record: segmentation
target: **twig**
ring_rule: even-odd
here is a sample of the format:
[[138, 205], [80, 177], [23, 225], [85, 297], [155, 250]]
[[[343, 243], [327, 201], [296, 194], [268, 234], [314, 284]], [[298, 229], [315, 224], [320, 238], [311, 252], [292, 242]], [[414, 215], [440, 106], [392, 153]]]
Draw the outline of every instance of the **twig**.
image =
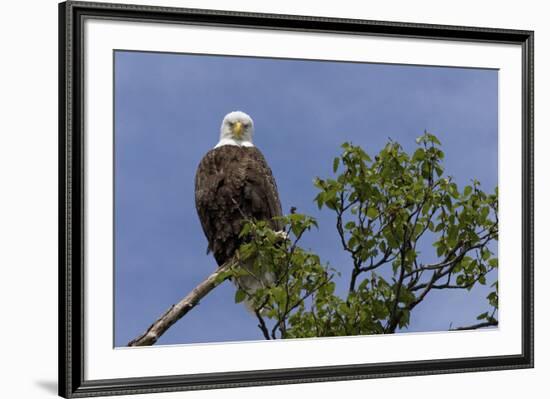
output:
[[262, 316], [261, 315], [259, 310], [255, 310], [255, 314], [259, 322], [258, 326], [262, 332], [266, 340], [270, 340], [269, 333], [265, 322]]
[[491, 320], [489, 321], [480, 323], [468, 326], [460, 327], [451, 330], [454, 330], [452, 331], [468, 330], [472, 330], [487, 327], [493, 326], [497, 326], [498, 324], [498, 320]]
[[202, 298], [203, 298], [211, 291], [223, 281], [217, 281], [219, 275], [237, 265], [237, 261], [233, 259], [225, 263], [198, 285], [186, 296], [176, 304], [172, 306], [141, 335], [129, 342], [127, 346], [152, 346], [174, 323], [180, 319], [197, 305]]

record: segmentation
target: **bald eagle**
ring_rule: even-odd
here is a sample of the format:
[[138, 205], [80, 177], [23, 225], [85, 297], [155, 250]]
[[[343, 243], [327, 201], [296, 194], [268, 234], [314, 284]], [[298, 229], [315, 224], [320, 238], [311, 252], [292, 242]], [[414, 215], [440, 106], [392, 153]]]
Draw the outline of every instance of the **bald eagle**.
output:
[[[239, 237], [244, 221], [248, 219], [269, 221], [275, 231], [281, 230], [280, 222], [272, 218], [282, 215], [281, 206], [275, 180], [271, 170], [260, 150], [253, 145], [252, 138], [254, 131], [254, 124], [251, 117], [243, 112], [237, 111], [226, 114], [221, 125], [220, 140], [215, 147], [206, 153], [198, 167], [195, 179], [195, 203], [202, 227], [208, 241], [208, 252], [212, 252], [216, 261], [219, 266], [230, 260], [241, 244], [243, 239]], [[261, 286], [273, 283], [274, 274], [266, 270], [262, 276], [242, 276], [234, 281], [238, 287], [251, 294]], [[251, 301], [244, 301], [248, 308], [253, 311]]]

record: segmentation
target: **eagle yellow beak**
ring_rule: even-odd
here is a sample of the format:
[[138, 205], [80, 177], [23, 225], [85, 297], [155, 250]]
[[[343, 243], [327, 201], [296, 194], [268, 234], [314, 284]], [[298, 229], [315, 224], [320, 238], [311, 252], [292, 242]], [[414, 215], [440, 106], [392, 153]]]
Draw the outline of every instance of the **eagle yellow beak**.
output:
[[236, 122], [233, 126], [233, 132], [234, 136], [238, 139], [241, 139], [244, 132], [244, 127], [242, 123], [240, 122]]

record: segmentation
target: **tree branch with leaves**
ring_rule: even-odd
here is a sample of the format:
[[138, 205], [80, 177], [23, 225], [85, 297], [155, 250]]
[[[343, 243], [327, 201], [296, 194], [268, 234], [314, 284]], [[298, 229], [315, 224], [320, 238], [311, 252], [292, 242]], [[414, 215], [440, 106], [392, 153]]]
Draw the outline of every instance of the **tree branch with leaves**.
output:
[[[446, 289], [471, 290], [476, 284], [485, 285], [489, 274], [498, 268], [498, 258], [490, 247], [498, 238], [498, 189], [489, 195], [481, 190], [480, 183], [474, 179], [471, 184], [460, 189], [450, 176], [444, 176], [444, 154], [436, 136], [426, 132], [417, 141], [417, 148], [411, 156], [398, 143], [391, 141], [372, 159], [361, 147], [346, 143], [342, 144], [342, 154], [333, 161], [334, 178], [317, 178], [314, 183], [319, 191], [315, 199], [319, 209], [326, 209], [334, 213], [336, 230], [343, 250], [349, 254], [351, 262], [346, 295], [342, 297], [335, 295], [334, 271], [322, 286], [309, 285], [299, 300], [281, 288], [289, 286], [284, 273], [272, 291], [258, 292], [258, 303], [267, 302], [272, 310], [264, 315], [269, 319], [276, 319], [276, 326], [284, 326], [278, 337], [285, 338], [392, 333], [409, 325], [412, 310], [434, 291]], [[497, 325], [498, 294], [496, 281], [487, 299], [492, 310], [482, 313], [477, 318], [483, 322], [460, 328], [478, 328]], [[304, 260], [297, 258], [292, 261], [292, 287], [306, 287], [306, 280], [298, 273]], [[320, 272], [328, 276], [327, 268], [315, 257], [316, 270], [304, 269], [311, 280], [322, 281]], [[303, 215], [293, 214], [283, 221], [292, 229], [295, 222], [305, 220], [309, 230], [313, 220]], [[432, 244], [434, 254], [422, 253], [428, 244]], [[244, 248], [250, 248], [259, 244], [253, 238]], [[275, 250], [284, 252], [288, 249], [283, 246]], [[268, 246], [260, 250], [269, 252], [272, 248]], [[297, 303], [295, 307], [288, 307], [287, 303]], [[276, 303], [270, 299], [270, 295], [277, 298]], [[437, 259], [429, 263], [422, 259]]]
[[[322, 262], [318, 255], [301, 247], [300, 243], [305, 234], [318, 227], [315, 218], [294, 212], [279, 218], [285, 234], [271, 230], [268, 221], [245, 221], [241, 234], [243, 243], [235, 255], [235, 266], [221, 270], [212, 281], [216, 283], [246, 275], [259, 276], [272, 272], [270, 282], [251, 292], [238, 288], [234, 299], [238, 303], [244, 301], [252, 305], [262, 336], [268, 339], [395, 333], [409, 325], [412, 311], [433, 292], [441, 290], [470, 290], [477, 285], [485, 285], [498, 267], [498, 258], [492, 249], [498, 237], [498, 187], [490, 194], [483, 191], [479, 182], [473, 179], [471, 184], [460, 189], [451, 176], [445, 176], [443, 162], [445, 155], [436, 136], [426, 132], [416, 140], [417, 146], [411, 156], [398, 143], [391, 141], [372, 159], [361, 147], [348, 143], [342, 144], [342, 154], [333, 160], [333, 177], [314, 179], [318, 193], [315, 198], [318, 208], [334, 213], [334, 225], [342, 248], [350, 257], [350, 269], [339, 268], [343, 275]], [[478, 323], [454, 329], [473, 329], [498, 325], [498, 284], [496, 278], [487, 297], [489, 309], [477, 316]], [[336, 295], [336, 284], [344, 280], [345, 295]]]

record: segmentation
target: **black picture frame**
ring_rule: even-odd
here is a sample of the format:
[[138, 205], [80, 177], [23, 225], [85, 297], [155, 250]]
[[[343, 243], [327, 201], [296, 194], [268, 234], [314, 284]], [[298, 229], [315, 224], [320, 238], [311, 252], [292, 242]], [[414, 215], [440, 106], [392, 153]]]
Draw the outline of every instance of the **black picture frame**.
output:
[[[159, 392], [342, 380], [510, 369], [534, 367], [534, 269], [533, 258], [534, 182], [533, 178], [534, 122], [534, 32], [515, 30], [457, 26], [449, 26], [289, 15], [259, 14], [254, 13], [81, 2], [70, 1], [59, 4], [59, 241], [59, 395], [67, 398], [106, 395]], [[84, 375], [84, 206], [84, 190], [83, 67], [83, 21], [84, 17], [137, 21], [202, 24], [221, 26], [277, 29], [297, 31], [325, 32], [410, 38], [423, 38], [495, 43], [507, 43], [520, 45], [522, 49], [522, 199], [522, 351], [520, 355], [401, 362], [217, 373], [99, 380], [85, 380]]]

